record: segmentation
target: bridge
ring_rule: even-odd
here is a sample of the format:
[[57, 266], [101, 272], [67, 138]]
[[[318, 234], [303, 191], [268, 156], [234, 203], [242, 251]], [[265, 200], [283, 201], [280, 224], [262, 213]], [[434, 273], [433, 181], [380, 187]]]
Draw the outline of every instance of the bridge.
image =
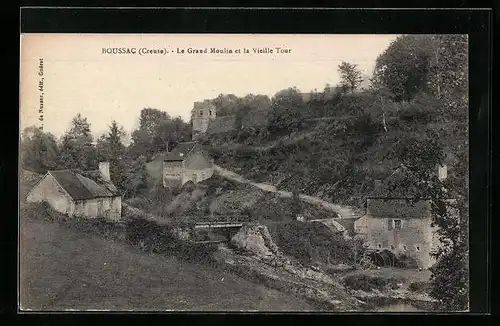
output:
[[213, 244], [226, 243], [231, 241], [231, 238], [247, 223], [241, 222], [229, 221], [231, 222], [199, 222], [194, 225], [193, 231], [192, 235], [194, 243], [198, 244], [209, 245]]
[[245, 223], [239, 222], [209, 222], [207, 223], [201, 222], [195, 224], [194, 228], [197, 229], [201, 229], [220, 228], [241, 228], [244, 224]]

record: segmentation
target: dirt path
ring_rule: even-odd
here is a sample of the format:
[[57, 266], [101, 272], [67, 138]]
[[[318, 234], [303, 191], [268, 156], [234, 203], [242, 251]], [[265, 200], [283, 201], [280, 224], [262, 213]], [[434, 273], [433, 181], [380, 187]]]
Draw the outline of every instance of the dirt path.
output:
[[[292, 192], [279, 190], [274, 185], [270, 185], [262, 183], [256, 183], [250, 180], [249, 180], [238, 174], [229, 170], [223, 168], [215, 164], [215, 171], [220, 175], [236, 182], [249, 184], [262, 190], [279, 194], [282, 198], [292, 198], [293, 195]], [[340, 205], [328, 202], [318, 197], [301, 194], [299, 194], [299, 199], [305, 202], [313, 204], [319, 205], [328, 210], [336, 213], [342, 218], [350, 218], [359, 216], [354, 209], [348, 206]]]

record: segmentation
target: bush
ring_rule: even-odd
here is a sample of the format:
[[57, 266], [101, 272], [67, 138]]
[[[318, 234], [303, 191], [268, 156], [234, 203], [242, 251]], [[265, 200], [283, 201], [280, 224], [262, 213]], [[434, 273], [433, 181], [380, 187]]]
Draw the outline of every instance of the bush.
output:
[[354, 290], [361, 290], [367, 292], [369, 292], [375, 289], [380, 291], [388, 289], [394, 289], [398, 287], [399, 279], [393, 277], [387, 278], [379, 276], [370, 276], [360, 274], [362, 275], [350, 275], [344, 278], [343, 282], [345, 286], [350, 288]]
[[421, 281], [417, 281], [411, 283], [408, 288], [411, 291], [421, 293], [426, 292], [429, 290], [430, 286], [429, 282]]
[[292, 257], [304, 264], [310, 264], [316, 261], [327, 263], [329, 262], [334, 264], [345, 263], [352, 263], [354, 256], [353, 244], [347, 240], [341, 235], [332, 232], [324, 225], [320, 223], [306, 223], [295, 221], [285, 223], [273, 224], [268, 225], [271, 236], [283, 253]]
[[413, 258], [406, 255], [401, 255], [397, 257], [396, 258], [396, 262], [395, 267], [403, 268], [414, 269], [418, 268], [418, 264], [416, 260]]
[[19, 216], [22, 218], [28, 218], [36, 220], [45, 220], [53, 222], [54, 221], [61, 221], [67, 219], [67, 216], [54, 210], [49, 204], [45, 202], [39, 203], [21, 203], [20, 208]]
[[159, 225], [153, 222], [142, 219], [134, 219], [126, 223], [126, 242], [132, 245], [138, 245], [145, 251], [150, 251], [160, 253], [166, 252], [169, 249], [176, 245], [178, 241], [169, 231], [167, 227]]
[[124, 225], [120, 223], [113, 222], [101, 217], [95, 218], [90, 218], [77, 216], [73, 216], [75, 217], [65, 220], [65, 225], [75, 231], [90, 234], [95, 234], [100, 236], [108, 240], [114, 240], [123, 239], [125, 232]]

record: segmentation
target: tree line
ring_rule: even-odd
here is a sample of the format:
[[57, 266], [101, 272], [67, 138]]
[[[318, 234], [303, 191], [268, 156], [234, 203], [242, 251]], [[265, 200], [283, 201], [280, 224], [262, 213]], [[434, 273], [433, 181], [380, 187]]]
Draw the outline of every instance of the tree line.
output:
[[111, 121], [107, 132], [103, 134], [94, 141], [91, 131], [91, 123], [80, 112], [71, 120], [69, 129], [58, 140], [54, 135], [34, 126], [25, 128], [21, 137], [20, 148], [20, 163], [23, 168], [38, 173], [44, 173], [50, 170], [64, 169], [87, 170], [97, 169], [99, 161], [110, 161], [110, 174], [114, 183], [125, 196], [132, 196], [145, 187], [146, 183], [146, 176], [144, 172], [144, 165], [155, 153], [173, 148], [178, 142], [189, 141], [191, 137], [191, 126], [179, 117], [172, 117], [163, 111], [151, 108], [145, 108], [140, 112], [139, 127], [131, 133], [131, 142], [127, 147], [124, 143], [126, 133], [123, 127], [116, 121]]

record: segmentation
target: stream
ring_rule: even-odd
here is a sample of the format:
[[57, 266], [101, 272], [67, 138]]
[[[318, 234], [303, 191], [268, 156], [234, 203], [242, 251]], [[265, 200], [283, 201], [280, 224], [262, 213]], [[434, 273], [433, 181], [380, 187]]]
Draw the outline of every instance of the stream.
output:
[[406, 303], [395, 303], [397, 304], [392, 304], [379, 307], [373, 310], [373, 311], [378, 312], [419, 312], [426, 311], [416, 307], [413, 305]]
[[393, 299], [395, 300], [379, 299], [371, 300], [368, 311], [373, 312], [430, 312], [434, 311], [432, 307], [434, 304], [427, 302], [422, 302], [409, 300]]

